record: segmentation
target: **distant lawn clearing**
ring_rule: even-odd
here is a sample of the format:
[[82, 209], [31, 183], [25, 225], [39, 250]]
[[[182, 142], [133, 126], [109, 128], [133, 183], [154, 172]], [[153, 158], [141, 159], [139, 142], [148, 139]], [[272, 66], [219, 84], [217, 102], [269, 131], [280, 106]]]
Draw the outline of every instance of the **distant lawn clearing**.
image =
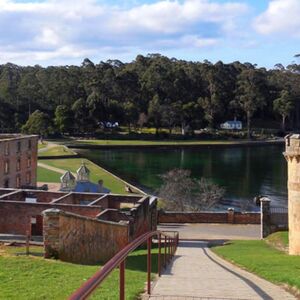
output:
[[97, 145], [121, 146], [124, 145], [128, 146], [143, 145], [147, 146], [148, 145], [201, 145], [222, 144], [234, 144], [238, 142], [234, 141], [203, 141], [187, 140], [177, 141], [167, 140], [163, 141], [159, 140], [109, 140], [76, 140], [74, 143], [82, 144]]
[[40, 182], [58, 183], [60, 182], [60, 177], [63, 175], [54, 171], [43, 168], [38, 166], [37, 171], [37, 181]]
[[38, 150], [46, 148], [48, 143], [46, 142], [40, 143], [42, 142], [38, 142]]
[[[263, 143], [270, 143], [275, 142], [273, 141], [260, 141], [238, 140], [208, 140], [204, 141], [194, 140], [77, 140], [72, 142], [66, 143], [75, 147], [78, 145], [105, 146], [113, 147], [114, 146], [118, 147], [125, 146], [133, 146], [131, 147], [138, 146], [197, 146], [220, 145], [235, 145]], [[279, 141], [275, 141], [276, 143]]]
[[104, 186], [111, 190], [112, 193], [125, 194], [125, 186], [124, 182], [117, 178], [113, 176], [109, 173], [103, 169], [92, 162], [86, 159], [73, 158], [71, 159], [60, 159], [42, 160], [41, 163], [58, 168], [65, 170], [69, 170], [74, 173], [75, 173], [80, 166], [84, 162], [91, 172], [91, 182], [97, 183], [101, 178], [104, 182]]
[[62, 145], [57, 145], [50, 147], [46, 150], [45, 147], [41, 149], [44, 149], [38, 153], [39, 158], [40, 157], [49, 156], [63, 156], [76, 155], [75, 152], [68, 148]]
[[[93, 275], [100, 267], [74, 264], [62, 262], [58, 260], [46, 260], [41, 257], [43, 249], [39, 247], [32, 247], [30, 248], [34, 255], [24, 256], [24, 247], [6, 247], [0, 246], [0, 299], [4, 300], [8, 299], [21, 300], [51, 299], [56, 300], [65, 299], [85, 281]], [[147, 277], [146, 268], [146, 254], [147, 250], [137, 250], [131, 254], [126, 261], [126, 299], [137, 299], [138, 295], [144, 291], [145, 283]], [[115, 270], [104, 283], [90, 299], [118, 299], [119, 270]], [[153, 249], [153, 253], [152, 258], [153, 262], [152, 267], [153, 272], [157, 272], [157, 249]]]
[[[284, 252], [278, 250], [273, 247], [263, 240], [261, 241], [233, 241], [226, 245], [212, 248], [212, 251], [229, 261], [276, 284], [282, 285], [286, 284], [290, 287], [296, 287], [300, 292], [300, 256], [290, 256]], [[267, 240], [286, 240], [287, 233], [276, 233], [274, 237], [270, 236]]]

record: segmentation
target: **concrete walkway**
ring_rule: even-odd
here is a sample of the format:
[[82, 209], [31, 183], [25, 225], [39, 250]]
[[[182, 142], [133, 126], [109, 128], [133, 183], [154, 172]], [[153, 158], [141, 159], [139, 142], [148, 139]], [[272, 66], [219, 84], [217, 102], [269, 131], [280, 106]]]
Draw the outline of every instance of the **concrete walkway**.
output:
[[283, 289], [269, 282], [239, 268], [221, 259], [211, 252], [207, 246], [207, 243], [202, 241], [181, 241], [178, 248], [176, 255], [172, 262], [159, 279], [154, 288], [150, 299], [178, 300], [185, 299], [247, 299], [251, 300], [260, 299], [272, 299], [276, 300], [297, 299], [288, 293]]
[[249, 224], [250, 225], [230, 224], [174, 224], [168, 223], [170, 224], [159, 224], [158, 228], [162, 231], [178, 231], [181, 240], [211, 240], [213, 241], [218, 240], [224, 240], [222, 241], [231, 240], [256, 240], [260, 239], [260, 234], [261, 226]]

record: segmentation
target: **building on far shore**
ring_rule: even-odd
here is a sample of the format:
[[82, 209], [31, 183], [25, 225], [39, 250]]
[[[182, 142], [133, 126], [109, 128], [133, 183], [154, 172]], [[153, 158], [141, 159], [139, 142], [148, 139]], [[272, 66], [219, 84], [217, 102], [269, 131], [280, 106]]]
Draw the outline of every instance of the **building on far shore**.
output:
[[90, 181], [90, 171], [83, 162], [82, 164], [76, 173], [76, 179], [75, 176], [69, 171], [68, 171], [60, 178], [61, 182], [61, 186], [60, 191], [69, 192], [76, 192], [81, 193], [85, 192], [92, 193], [102, 193], [107, 194], [111, 191], [103, 186], [103, 181], [101, 180], [98, 181], [98, 185]]
[[223, 123], [220, 125], [221, 129], [234, 130], [241, 130], [242, 128], [242, 122], [240, 121], [235, 120], [233, 121], [227, 121], [224, 123]]
[[36, 187], [37, 181], [37, 159], [38, 139], [38, 135], [6, 134], [0, 134], [0, 187], [5, 188], [13, 188]]

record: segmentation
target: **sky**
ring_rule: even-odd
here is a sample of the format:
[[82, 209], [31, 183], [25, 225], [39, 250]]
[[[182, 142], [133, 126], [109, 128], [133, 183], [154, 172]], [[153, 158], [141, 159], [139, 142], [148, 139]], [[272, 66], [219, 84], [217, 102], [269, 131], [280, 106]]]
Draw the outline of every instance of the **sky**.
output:
[[21, 65], [79, 65], [86, 57], [97, 63], [111, 59], [118, 59], [125, 62], [133, 61], [138, 54], [158, 53], [171, 57], [194, 61], [208, 60], [214, 62], [221, 60], [226, 63], [237, 61], [254, 63], [262, 67], [271, 68], [278, 63], [288, 65], [294, 61], [299, 63], [294, 55], [300, 53], [300, 0], [0, 0], [0, 64], [9, 62]]

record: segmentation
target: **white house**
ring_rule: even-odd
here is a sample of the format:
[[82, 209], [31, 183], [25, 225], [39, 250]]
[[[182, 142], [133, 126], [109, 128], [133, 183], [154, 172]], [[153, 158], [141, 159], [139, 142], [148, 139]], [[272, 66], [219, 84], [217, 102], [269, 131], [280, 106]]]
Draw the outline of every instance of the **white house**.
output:
[[241, 130], [242, 128], [242, 122], [240, 121], [235, 120], [233, 121], [226, 121], [226, 122], [221, 124], [220, 126], [222, 129], [235, 130]]

